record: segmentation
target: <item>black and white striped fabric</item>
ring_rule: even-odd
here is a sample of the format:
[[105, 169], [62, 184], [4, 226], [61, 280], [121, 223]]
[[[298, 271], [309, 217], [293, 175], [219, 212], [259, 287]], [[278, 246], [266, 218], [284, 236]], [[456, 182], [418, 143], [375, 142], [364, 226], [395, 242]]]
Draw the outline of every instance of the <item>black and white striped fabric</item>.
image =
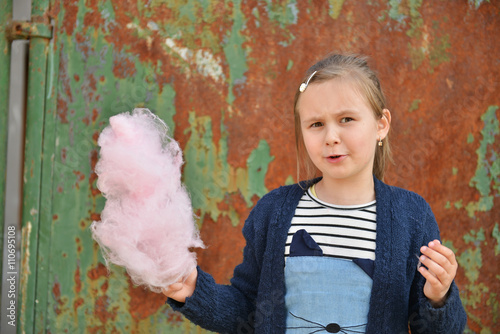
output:
[[368, 259], [375, 260], [376, 234], [376, 201], [371, 202], [364, 205], [348, 206], [344, 206], [332, 205], [324, 202], [313, 196], [309, 188], [300, 200], [291, 223], [287, 238], [285, 250], [285, 259], [290, 255], [290, 246], [294, 233], [299, 230], [304, 229], [314, 240], [319, 245], [323, 252], [323, 256], [327, 256], [346, 259]]

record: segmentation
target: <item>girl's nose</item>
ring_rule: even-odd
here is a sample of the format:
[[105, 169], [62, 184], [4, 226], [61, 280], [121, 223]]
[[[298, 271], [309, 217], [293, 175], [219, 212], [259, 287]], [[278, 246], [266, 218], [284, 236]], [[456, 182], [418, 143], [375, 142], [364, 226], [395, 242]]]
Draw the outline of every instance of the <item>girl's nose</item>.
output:
[[325, 138], [325, 142], [327, 146], [332, 146], [336, 144], [339, 144], [341, 141], [340, 137], [337, 131], [333, 128], [328, 128], [327, 131]]

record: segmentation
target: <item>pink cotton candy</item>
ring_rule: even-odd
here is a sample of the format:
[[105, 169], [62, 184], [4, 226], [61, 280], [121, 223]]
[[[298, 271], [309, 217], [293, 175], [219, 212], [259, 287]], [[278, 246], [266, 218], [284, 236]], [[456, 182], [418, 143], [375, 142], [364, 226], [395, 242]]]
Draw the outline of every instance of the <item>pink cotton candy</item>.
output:
[[110, 118], [110, 125], [103, 130], [98, 140], [100, 151], [100, 158], [95, 170], [98, 176], [97, 185], [106, 200], [105, 207], [101, 214], [101, 222], [94, 221], [91, 227], [93, 238], [100, 244], [107, 266], [111, 263], [125, 267], [135, 284], [144, 285], [154, 292], [161, 292], [162, 288], [185, 278], [196, 268], [196, 255], [189, 248], [204, 247], [195, 225], [190, 198], [185, 188], [181, 183], [182, 152], [177, 142], [167, 135], [168, 128], [163, 121], [147, 109], [134, 109], [133, 114], [123, 113]]

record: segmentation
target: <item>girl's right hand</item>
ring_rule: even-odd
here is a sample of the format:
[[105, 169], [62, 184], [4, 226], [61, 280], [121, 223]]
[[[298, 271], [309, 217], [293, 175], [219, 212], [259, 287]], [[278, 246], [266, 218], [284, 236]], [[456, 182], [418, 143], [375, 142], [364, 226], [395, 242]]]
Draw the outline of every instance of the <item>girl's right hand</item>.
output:
[[186, 298], [191, 297], [195, 290], [198, 273], [196, 267], [187, 278], [186, 280], [171, 284], [171, 285], [163, 289], [162, 290], [163, 294], [170, 298], [182, 303], [185, 303]]

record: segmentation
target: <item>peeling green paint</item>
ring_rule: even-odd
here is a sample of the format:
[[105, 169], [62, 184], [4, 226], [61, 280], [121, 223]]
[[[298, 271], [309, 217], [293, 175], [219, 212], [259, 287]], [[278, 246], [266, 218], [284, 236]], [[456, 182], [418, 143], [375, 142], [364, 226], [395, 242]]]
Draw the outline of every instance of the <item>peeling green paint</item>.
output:
[[252, 16], [253, 14], [256, 20], [255, 19], [255, 23], [257, 28], [259, 28], [261, 24], [260, 23], [260, 16], [259, 11], [257, 7], [254, 7], [252, 10]]
[[244, 75], [248, 69], [246, 57], [246, 53], [242, 46], [245, 40], [241, 33], [245, 25], [245, 18], [243, 13], [241, 10], [241, 0], [234, 1], [232, 17], [233, 17], [233, 25], [229, 36], [223, 48], [227, 63], [228, 62], [230, 74], [229, 79], [229, 88], [227, 100], [228, 104], [232, 104], [235, 98], [233, 90], [235, 85], [243, 84], [246, 79]]
[[421, 100], [419, 99], [414, 99], [408, 111], [409, 112], [411, 113], [412, 112], [418, 109], [421, 102]]
[[457, 248], [454, 246], [452, 241], [451, 240], [443, 239], [442, 242], [443, 245], [449, 248], [455, 253], [457, 253]]
[[329, 0], [329, 14], [333, 19], [337, 19], [340, 15], [343, 5], [345, 0]]
[[295, 183], [295, 180], [294, 179], [290, 174], [285, 181], [285, 185], [291, 185]]
[[468, 0], [469, 4], [474, 5], [475, 9], [477, 10], [481, 5], [482, 4], [485, 2], [486, 2], [490, 3], [490, 0]]
[[209, 29], [205, 29], [201, 30], [197, 29], [199, 22], [204, 22], [207, 24], [213, 24], [219, 18], [216, 13], [219, 9], [217, 3], [206, 0], [199, 1], [195, 0], [181, 1], [183, 2], [173, 1], [154, 1], [150, 4], [143, 6], [143, 8], [148, 8], [148, 12], [153, 12], [157, 9], [161, 9], [161, 7], [166, 6], [172, 11], [172, 17], [177, 19], [168, 19], [164, 21], [158, 22], [159, 26], [159, 31], [164, 33], [165, 37], [182, 38], [182, 42], [184, 46], [190, 49], [208, 49], [214, 54], [221, 52], [220, 39]]
[[467, 306], [471, 306], [473, 308], [477, 308], [477, 306], [481, 304], [483, 299], [484, 295], [489, 293], [489, 289], [484, 283], [480, 283], [478, 284], [468, 284], [467, 287], [467, 292], [464, 297], [464, 295], [462, 295], [462, 303]]
[[277, 3], [271, 0], [265, 0], [266, 4], [267, 4], [266, 9], [270, 20], [278, 23], [283, 28], [291, 24], [296, 24], [298, 17], [297, 0], [286, 0], [285, 2]]
[[217, 220], [221, 212], [218, 208], [218, 202], [222, 200], [229, 183], [229, 166], [224, 163], [227, 153], [227, 134], [222, 135], [219, 143], [213, 143], [212, 126], [212, 121], [209, 116], [197, 117], [194, 112], [189, 112], [189, 121], [190, 127], [184, 132], [191, 134], [184, 150], [185, 163], [183, 172], [184, 181], [191, 195], [194, 210], [201, 210], [201, 219], [204, 214], [209, 212], [213, 220]]
[[[432, 73], [437, 66], [450, 60], [450, 55], [449, 51], [451, 47], [449, 35], [438, 36], [438, 34], [441, 30], [437, 21], [433, 23], [432, 29], [425, 29], [423, 17], [419, 11], [423, 3], [423, 0], [411, 0], [407, 1], [395, 0], [390, 0], [388, 3], [389, 7], [387, 15], [392, 19], [407, 27], [406, 34], [412, 41], [407, 44], [412, 64], [412, 69], [418, 69], [427, 57], [429, 61], [429, 72]], [[442, 20], [445, 22], [449, 19], [445, 16]]]
[[423, 62], [425, 59], [425, 53], [423, 48], [417, 48], [413, 47], [411, 43], [408, 43], [408, 48], [410, 53], [410, 57], [412, 64], [412, 69], [414, 70], [420, 67], [420, 66]]
[[467, 139], [467, 143], [470, 144], [474, 142], [474, 135], [471, 133], [469, 133]]
[[390, 7], [388, 11], [388, 16], [392, 19], [399, 22], [402, 22], [406, 17], [400, 9], [401, 1], [402, 0], [389, 0], [388, 3]]
[[406, 1], [398, 0], [389, 0], [388, 3], [389, 7], [388, 12], [388, 16], [392, 19], [401, 23], [405, 23], [406, 19], [409, 18], [409, 30], [405, 33], [410, 37], [415, 38], [419, 38], [421, 33], [420, 29], [423, 24], [423, 20], [419, 10], [424, 0], [410, 0]]
[[266, 176], [269, 163], [275, 159], [270, 154], [270, 148], [268, 144], [265, 140], [261, 140], [257, 148], [253, 151], [251, 153], [247, 161], [248, 175], [248, 189], [249, 193], [245, 198], [248, 206], [252, 206], [251, 198], [248, 196], [258, 196], [259, 198], [266, 194], [268, 190], [265, 186], [265, 176]]
[[230, 205], [228, 211], [221, 210], [218, 204], [223, 201], [227, 194], [239, 192], [249, 208], [253, 205], [252, 199], [255, 195], [260, 198], [268, 191], [264, 184], [269, 163], [275, 158], [270, 155], [270, 149], [266, 141], [261, 140], [257, 148], [249, 154], [246, 168], [235, 168], [227, 162], [228, 147], [227, 142], [228, 134], [221, 122], [221, 137], [218, 143], [213, 143], [212, 121], [209, 116], [198, 117], [193, 111], [189, 115], [190, 127], [185, 131], [191, 135], [183, 153], [186, 161], [184, 168], [184, 181], [191, 194], [194, 209], [200, 211], [201, 219], [206, 213], [215, 221], [221, 215], [228, 216], [234, 226], [239, 224], [240, 218]]
[[410, 19], [409, 26], [410, 24], [410, 28], [407, 32], [407, 35], [412, 38], [420, 38], [422, 34], [421, 29], [423, 25], [423, 20], [422, 16], [419, 11], [419, 10], [424, 0], [408, 0], [408, 11]]
[[452, 167], [452, 175], [455, 176], [456, 176], [458, 172], [458, 168], [454, 167]]
[[489, 297], [486, 303], [486, 305], [490, 307], [492, 311], [493, 317], [493, 323], [497, 323], [500, 313], [499, 315], [500, 304], [497, 298], [498, 294], [495, 292], [491, 292]]
[[434, 68], [438, 66], [443, 63], [450, 61], [450, 54], [448, 50], [450, 49], [451, 45], [449, 41], [449, 35], [445, 35], [439, 38], [435, 38], [432, 42], [430, 46], [429, 55], [429, 63], [431, 68], [428, 70], [432, 73]]
[[479, 271], [482, 266], [482, 255], [481, 248], [477, 247], [478, 248], [471, 248], [467, 249], [461, 254], [457, 258], [459, 265], [465, 269], [465, 275], [471, 283], [475, 283], [479, 277]]
[[492, 237], [496, 240], [495, 251], [495, 256], [498, 256], [500, 253], [500, 235], [499, 224], [497, 223], [496, 222], [492, 232]]
[[479, 246], [479, 243], [485, 241], [485, 237], [484, 230], [482, 227], [477, 231], [471, 230], [469, 233], [464, 235], [463, 238], [466, 243], [473, 243], [477, 246]]
[[468, 184], [478, 190], [480, 197], [478, 201], [468, 203], [466, 209], [470, 217], [474, 217], [476, 211], [485, 212], [491, 210], [493, 206], [493, 198], [499, 195], [500, 183], [500, 163], [498, 145], [495, 145], [496, 136], [500, 133], [500, 125], [496, 113], [499, 107], [497, 106], [490, 106], [485, 113], [481, 116], [484, 126], [481, 132], [482, 138], [479, 147], [476, 151], [477, 157], [477, 165], [475, 174]]
[[170, 131], [171, 136], [175, 131], [175, 124], [172, 117], [176, 114], [175, 103], [175, 99], [176, 93], [172, 86], [173, 85], [168, 84], [163, 87], [163, 91], [157, 95], [153, 95], [152, 100], [156, 99], [156, 101], [149, 103], [155, 107], [153, 111], [164, 121], [169, 125]]

